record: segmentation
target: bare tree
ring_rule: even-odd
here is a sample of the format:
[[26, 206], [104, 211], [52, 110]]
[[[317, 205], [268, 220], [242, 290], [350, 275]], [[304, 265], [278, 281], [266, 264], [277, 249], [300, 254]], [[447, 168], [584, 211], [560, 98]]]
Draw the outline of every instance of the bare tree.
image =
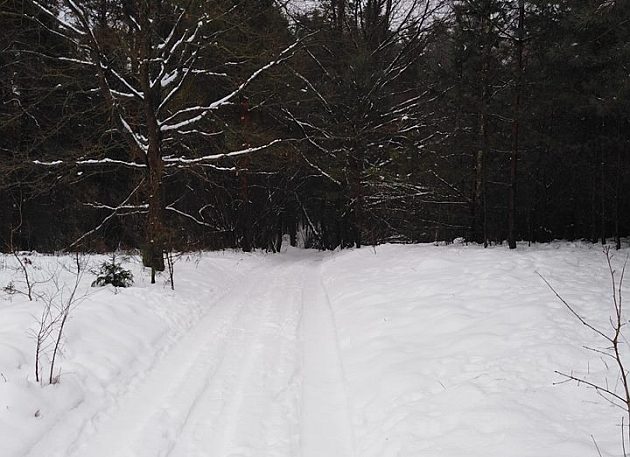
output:
[[[14, 241], [15, 235], [21, 228], [23, 223], [22, 204], [21, 200], [17, 203], [18, 209], [19, 221], [16, 226], [10, 228], [9, 244], [8, 248], [16, 260], [25, 282], [26, 288], [26, 292], [22, 292], [28, 297], [29, 301], [33, 301], [33, 289], [34, 285], [33, 280], [30, 275], [28, 267], [32, 262], [27, 258], [22, 258], [15, 245]], [[16, 292], [20, 292], [19, 289], [12, 289]]]
[[515, 79], [512, 130], [512, 151], [510, 161], [510, 181], [508, 200], [508, 242], [510, 250], [516, 248], [515, 230], [516, 208], [517, 176], [519, 155], [521, 124], [521, 116], [523, 84], [525, 36], [525, 0], [518, 0], [518, 14], [516, 36], [514, 39], [515, 53]]
[[53, 331], [54, 321], [52, 317], [52, 303], [48, 301], [44, 303], [44, 307], [39, 317], [37, 327], [33, 334], [36, 342], [35, 347], [35, 365], [34, 369], [36, 382], [40, 383], [42, 379], [41, 370], [43, 355], [47, 347], [49, 339]]
[[85, 270], [84, 262], [77, 253], [75, 256], [75, 271], [68, 270], [73, 272], [74, 280], [70, 286], [62, 285], [54, 277], [54, 281], [58, 296], [58, 311], [57, 326], [49, 371], [49, 383], [53, 384], [59, 381], [59, 375], [55, 376], [55, 364], [61, 349], [61, 344], [67, 322], [70, 315], [70, 311], [76, 306], [81, 299], [77, 294], [79, 286]]
[[555, 295], [578, 321], [605, 341], [606, 345], [604, 348], [586, 348], [613, 362], [614, 382], [593, 382], [582, 376], [570, 373], [555, 371], [567, 381], [573, 381], [587, 386], [594, 389], [600, 396], [623, 411], [621, 423], [622, 435], [621, 443], [624, 457], [628, 455], [626, 450], [630, 443], [630, 382], [627, 361], [630, 354], [630, 347], [625, 330], [628, 322], [623, 308], [622, 295], [624, 277], [628, 259], [626, 258], [620, 273], [616, 272], [612, 264], [612, 255], [608, 246], [604, 250], [611, 282], [611, 299], [613, 307], [613, 313], [609, 320], [611, 328], [608, 330], [594, 325], [586, 318], [582, 317], [576, 308], [565, 300], [562, 296], [542, 275], [538, 274]]
[[[415, 217], [415, 207], [440, 203], [465, 204], [460, 197], [442, 193], [442, 181], [432, 188], [426, 178], [431, 172], [420, 165], [431, 149], [445, 135], [434, 126], [434, 104], [441, 94], [436, 84], [422, 79], [421, 61], [434, 43], [434, 33], [443, 23], [442, 12], [444, 1], [418, 0], [409, 1], [363, 0], [350, 3], [338, 2], [331, 6], [328, 16], [323, 21], [319, 15], [306, 17], [300, 25], [306, 30], [318, 29], [322, 31], [309, 46], [300, 65], [294, 65], [295, 85], [302, 92], [294, 106], [285, 106], [286, 119], [304, 139], [304, 147], [299, 151], [313, 174], [317, 174], [330, 190], [337, 217], [333, 218], [337, 236], [317, 229], [312, 233], [320, 233], [325, 247], [357, 245], [376, 242], [385, 233], [401, 233], [393, 226]], [[314, 228], [329, 202], [323, 202], [310, 211], [309, 225]], [[341, 13], [343, 26], [339, 27]]]
[[[51, 273], [49, 282], [50, 290], [39, 294], [39, 298], [43, 301], [43, 310], [39, 317], [37, 326], [33, 333], [36, 342], [35, 353], [35, 378], [40, 384], [43, 380], [41, 371], [45, 356], [49, 356], [49, 362], [47, 380], [50, 385], [59, 382], [59, 374], [55, 374], [55, 370], [58, 359], [61, 354], [64, 333], [72, 310], [82, 301], [86, 298], [85, 294], [79, 294], [79, 287], [86, 269], [86, 260], [77, 252], [74, 256], [74, 265], [61, 265]], [[72, 275], [72, 281], [68, 284], [64, 277], [64, 271]]]
[[[225, 60], [208, 65], [208, 55], [221, 48], [220, 40], [225, 32], [220, 21], [239, 6], [225, 9], [219, 3], [210, 5], [192, 1], [183, 2], [158, 0], [118, 2], [110, 5], [103, 2], [100, 8], [91, 8], [89, 3], [70, 0], [59, 1], [56, 8], [41, 0], [30, 0], [55, 23], [55, 28], [39, 21], [50, 33], [63, 37], [74, 46], [75, 54], [56, 57], [89, 69], [93, 75], [94, 91], [99, 93], [109, 106], [118, 131], [127, 138], [129, 145], [129, 159], [110, 157], [83, 157], [69, 161], [63, 158], [58, 160], [36, 161], [39, 166], [59, 166], [68, 162], [76, 166], [119, 166], [144, 170], [144, 177], [125, 199], [118, 204], [91, 203], [92, 207], [109, 211], [109, 215], [101, 224], [78, 239], [76, 244], [98, 230], [114, 215], [146, 213], [144, 263], [152, 269], [152, 282], [155, 282], [155, 272], [164, 270], [164, 211], [169, 211], [207, 226], [212, 225], [164, 201], [163, 184], [168, 172], [197, 167], [222, 168], [212, 163], [228, 158], [234, 158], [266, 149], [282, 141], [277, 138], [264, 144], [227, 152], [213, 140], [222, 135], [222, 127], [212, 116], [218, 109], [232, 104], [245, 89], [265, 71], [291, 58], [301, 42], [297, 41], [277, 52], [277, 56], [244, 76], [238, 73], [247, 59]], [[195, 89], [203, 85], [223, 90], [212, 99]]]

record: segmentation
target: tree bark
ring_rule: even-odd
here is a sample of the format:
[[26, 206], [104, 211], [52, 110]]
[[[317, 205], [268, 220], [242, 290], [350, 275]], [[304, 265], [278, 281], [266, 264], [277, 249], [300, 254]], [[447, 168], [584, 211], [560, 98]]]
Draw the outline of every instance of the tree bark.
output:
[[510, 250], [516, 248], [515, 232], [516, 204], [517, 169], [519, 154], [519, 143], [522, 89], [523, 69], [524, 29], [525, 4], [524, 0], [519, 0], [519, 9], [518, 26], [516, 44], [516, 64], [517, 62], [514, 107], [514, 115], [512, 127], [512, 148], [510, 172], [510, 181], [508, 205], [508, 242]]
[[616, 250], [621, 249], [621, 238], [619, 230], [620, 197], [621, 171], [621, 151], [619, 148], [617, 151], [616, 182], [615, 183], [615, 228], [614, 226], [615, 233], [615, 238]]
[[159, 85], [151, 86], [150, 60], [151, 52], [151, 32], [153, 25], [150, 21], [152, 14], [153, 3], [149, 1], [144, 10], [142, 25], [143, 31], [140, 61], [140, 76], [144, 94], [144, 114], [146, 119], [148, 144], [147, 151], [148, 177], [148, 205], [147, 226], [145, 238], [145, 253], [144, 264], [151, 268], [151, 283], [155, 283], [155, 271], [164, 271], [165, 267], [164, 260], [164, 222], [162, 194], [162, 185], [164, 169], [161, 153], [161, 134], [157, 116], [157, 109], [159, 101]]
[[490, 31], [490, 18], [485, 15], [490, 13], [483, 10], [481, 27], [483, 35], [483, 43], [482, 66], [481, 73], [482, 81], [479, 118], [479, 137], [480, 143], [475, 158], [475, 177], [474, 206], [475, 207], [474, 226], [475, 241], [480, 243], [483, 242], [484, 247], [488, 247], [487, 216], [486, 185], [486, 164], [489, 151], [489, 100], [490, 96], [489, 79], [489, 71], [491, 54]]
[[603, 247], [606, 243], [606, 234], [605, 193], [605, 153], [603, 147], [601, 150], [600, 173], [600, 233], [601, 243]]

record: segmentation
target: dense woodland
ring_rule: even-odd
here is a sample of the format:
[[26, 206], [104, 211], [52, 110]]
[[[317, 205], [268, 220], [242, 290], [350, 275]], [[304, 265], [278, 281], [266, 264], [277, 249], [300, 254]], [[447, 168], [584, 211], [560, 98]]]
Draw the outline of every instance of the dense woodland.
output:
[[3, 250], [105, 250], [141, 247], [146, 265], [161, 271], [165, 250], [234, 248], [277, 250], [284, 234], [294, 243], [325, 249], [388, 242], [416, 242], [464, 238], [470, 242], [515, 244], [515, 240], [546, 241], [557, 238], [620, 241], [630, 230], [630, 4], [621, 0], [324, 0], [312, 3], [253, 0], [0, 0], [0, 244]]

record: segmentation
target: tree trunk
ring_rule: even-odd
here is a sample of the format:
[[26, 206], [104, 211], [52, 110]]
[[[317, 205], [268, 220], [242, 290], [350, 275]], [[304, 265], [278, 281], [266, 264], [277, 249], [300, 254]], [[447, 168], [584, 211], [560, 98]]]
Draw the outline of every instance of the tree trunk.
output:
[[601, 213], [600, 226], [600, 235], [602, 246], [606, 245], [606, 228], [605, 195], [605, 155], [603, 147], [601, 150], [600, 175], [601, 182], [600, 197], [600, 209]]
[[508, 205], [508, 243], [510, 249], [516, 249], [516, 243], [515, 237], [516, 201], [517, 169], [519, 154], [519, 140], [520, 126], [521, 104], [521, 98], [523, 71], [524, 26], [524, 17], [525, 13], [524, 0], [519, 0], [519, 7], [518, 28], [516, 44], [516, 60], [517, 64], [516, 73], [515, 96], [514, 103], [514, 115], [512, 129], [512, 148], [510, 174], [510, 181]]
[[140, 76], [144, 94], [143, 108], [147, 126], [147, 134], [148, 146], [146, 151], [148, 168], [148, 206], [147, 225], [143, 263], [151, 269], [151, 283], [155, 283], [155, 271], [164, 271], [165, 267], [164, 260], [164, 235], [165, 237], [162, 194], [162, 183], [164, 171], [164, 166], [161, 155], [161, 133], [157, 118], [157, 108], [159, 104], [159, 85], [151, 87], [150, 61], [151, 49], [151, 36], [152, 24], [148, 18], [152, 18], [151, 10], [153, 6], [149, 1], [143, 15], [143, 28], [144, 32], [140, 62]]
[[[251, 158], [247, 155], [238, 160], [238, 169], [243, 171], [238, 172], [239, 182], [239, 193], [241, 201], [241, 205], [239, 208], [239, 224], [241, 228], [241, 233], [240, 246], [243, 251], [248, 252], [255, 248], [254, 234], [252, 232], [252, 204], [250, 200], [249, 189], [248, 170], [251, 164]], [[251, 116], [249, 102], [246, 97], [241, 97], [239, 121], [242, 129], [243, 141], [243, 147], [248, 148], [250, 145], [247, 137], [247, 133], [251, 128]]]
[[615, 242], [617, 250], [621, 249], [621, 239], [619, 229], [620, 196], [621, 170], [621, 151], [618, 147], [617, 154], [616, 179], [615, 186], [615, 228], [614, 226], [615, 234]]
[[352, 149], [348, 163], [349, 171], [348, 175], [352, 203], [351, 222], [353, 241], [357, 248], [362, 247], [363, 219], [363, 194], [361, 182], [361, 162], [360, 155], [362, 150], [359, 142], [356, 142]]
[[143, 262], [145, 266], [151, 267], [152, 271], [152, 283], [155, 283], [155, 271], [164, 271], [165, 268], [163, 255], [164, 251], [164, 244], [163, 240], [165, 232], [163, 218], [162, 185], [163, 165], [159, 150], [159, 143], [152, 146], [151, 134], [150, 132], [149, 137], [148, 164], [149, 162], [148, 191], [148, 205], [147, 226], [145, 242], [145, 249]]
[[339, 34], [343, 33], [345, 18], [346, 13], [345, 10], [346, 4], [346, 0], [337, 0], [337, 27]]
[[[485, 199], [484, 195], [485, 181], [484, 177], [485, 173], [484, 167], [485, 163], [485, 156], [484, 158], [485, 149], [482, 143], [478, 149], [475, 156], [475, 180], [473, 200], [473, 238], [475, 242], [480, 243], [485, 242], [485, 219], [484, 215], [485, 211], [484, 204]], [[484, 137], [484, 131], [485, 117], [482, 113], [480, 117], [480, 136]]]
[[598, 239], [597, 228], [597, 198], [596, 200], [597, 192], [597, 178], [594, 172], [591, 177], [591, 225], [591, 239], [592, 243], [597, 243]]
[[489, 78], [491, 51], [490, 29], [491, 25], [488, 11], [482, 12], [482, 19], [481, 28], [483, 36], [483, 47], [481, 75], [481, 94], [479, 110], [479, 146], [475, 156], [475, 181], [473, 201], [474, 212], [473, 223], [473, 232], [475, 241], [479, 243], [483, 242], [484, 247], [488, 247], [487, 213], [486, 185], [487, 175], [486, 164], [489, 151], [489, 105], [490, 95]]

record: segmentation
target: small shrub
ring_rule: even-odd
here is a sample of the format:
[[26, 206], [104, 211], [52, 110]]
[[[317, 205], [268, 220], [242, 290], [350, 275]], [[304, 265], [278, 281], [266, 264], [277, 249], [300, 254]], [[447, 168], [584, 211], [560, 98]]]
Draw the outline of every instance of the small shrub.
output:
[[13, 281], [10, 281], [7, 285], [3, 287], [3, 291], [9, 295], [14, 295], [18, 292]]
[[100, 270], [97, 274], [97, 279], [91, 283], [92, 287], [101, 287], [110, 284], [116, 287], [120, 287], [124, 288], [133, 285], [133, 275], [129, 270], [125, 270], [113, 257], [110, 261], [102, 263]]

